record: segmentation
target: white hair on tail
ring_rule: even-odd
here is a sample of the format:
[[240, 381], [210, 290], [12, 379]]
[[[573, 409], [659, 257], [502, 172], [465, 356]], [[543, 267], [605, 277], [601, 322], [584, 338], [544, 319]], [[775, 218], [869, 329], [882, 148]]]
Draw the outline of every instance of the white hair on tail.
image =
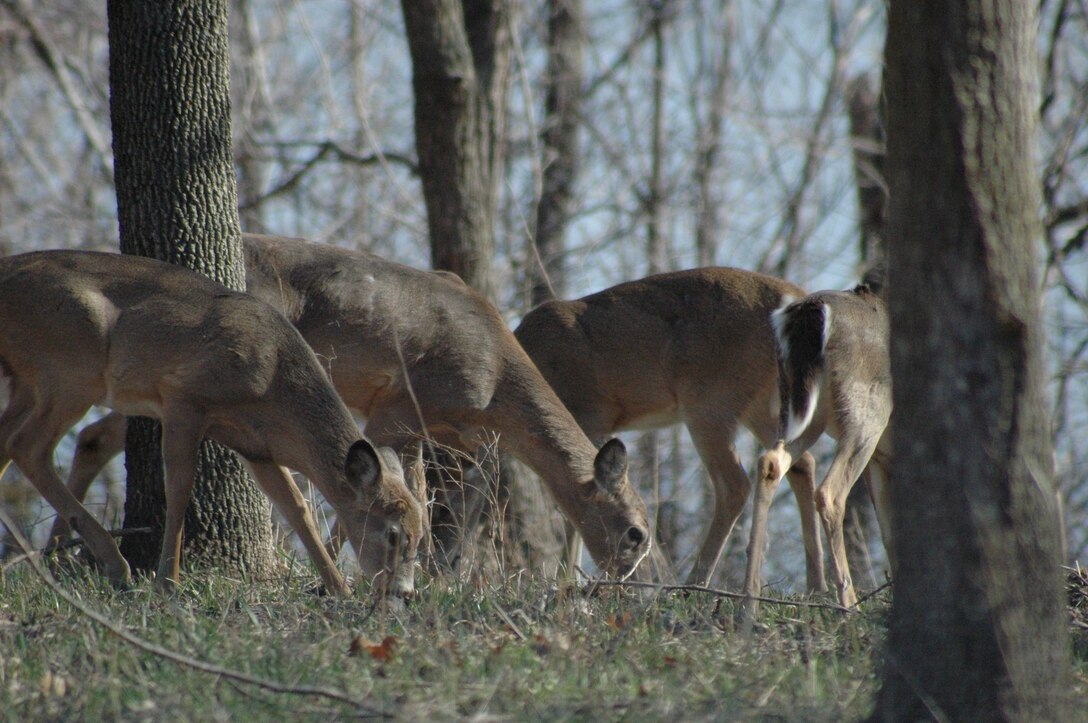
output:
[[[793, 394], [788, 395], [787, 402], [790, 406], [786, 429], [784, 433], [785, 441], [790, 442], [796, 439], [807, 429], [813, 418], [819, 398], [820, 384], [814, 384], [802, 409], [793, 409]], [[771, 315], [771, 322], [782, 359], [786, 362], [785, 369], [793, 369], [789, 363], [790, 353], [789, 339], [784, 331], [789, 307], [796, 300], [787, 295], [783, 297], [783, 302]], [[821, 339], [821, 354], [826, 346], [831, 330], [832, 308], [825, 302], [822, 307], [824, 321]]]
[[784, 294], [777, 309], [771, 312], [770, 319], [773, 332], [779, 348], [779, 352], [783, 359], [788, 359], [788, 339], [784, 338], [783, 331], [784, 317], [787, 308], [798, 299], [788, 294]]

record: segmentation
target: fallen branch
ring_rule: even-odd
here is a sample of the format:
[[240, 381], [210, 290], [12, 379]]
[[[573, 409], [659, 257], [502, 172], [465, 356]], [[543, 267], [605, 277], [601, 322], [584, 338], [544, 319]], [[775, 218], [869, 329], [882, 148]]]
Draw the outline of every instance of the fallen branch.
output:
[[668, 585], [635, 581], [623, 581], [595, 580], [590, 583], [589, 589], [598, 586], [621, 587], [625, 586], [652, 589], [664, 592], [699, 592], [719, 597], [743, 600], [751, 599], [763, 603], [831, 610], [848, 613], [859, 613], [858, 609], [845, 607], [835, 603], [827, 603], [789, 600], [759, 596], [752, 596], [742, 593], [731, 592], [709, 587], [696, 585]]

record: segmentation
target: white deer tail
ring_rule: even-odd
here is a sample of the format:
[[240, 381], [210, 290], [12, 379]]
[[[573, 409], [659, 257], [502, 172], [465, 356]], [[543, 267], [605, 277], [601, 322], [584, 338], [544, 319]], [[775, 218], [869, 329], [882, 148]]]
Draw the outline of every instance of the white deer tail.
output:
[[771, 322], [777, 344], [779, 373], [780, 409], [780, 434], [787, 443], [800, 436], [811, 422], [818, 402], [820, 382], [824, 366], [824, 353], [831, 329], [832, 315], [831, 307], [824, 302], [807, 297], [798, 301], [785, 297], [782, 305], [771, 314]]

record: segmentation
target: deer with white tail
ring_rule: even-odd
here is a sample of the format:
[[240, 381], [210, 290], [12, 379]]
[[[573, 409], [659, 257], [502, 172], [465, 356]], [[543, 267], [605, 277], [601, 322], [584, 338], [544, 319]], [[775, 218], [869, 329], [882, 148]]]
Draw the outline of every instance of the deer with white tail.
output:
[[[656, 428], [681, 422], [685, 425], [713, 483], [714, 505], [704, 540], [695, 557], [687, 582], [701, 585], [709, 582], [730, 534], [749, 496], [751, 482], [740, 461], [733, 439], [743, 425], [766, 447], [776, 440], [778, 397], [775, 351], [770, 315], [786, 298], [803, 296], [805, 292], [791, 283], [765, 275], [732, 268], [709, 267], [661, 274], [623, 283], [577, 300], [547, 302], [528, 312], [514, 334], [590, 438], [600, 439], [621, 430]], [[789, 480], [800, 510], [809, 591], [825, 590], [819, 523], [813, 504], [815, 462], [806, 452], [789, 468]]]
[[781, 408], [778, 443], [760, 458], [756, 486], [745, 593], [754, 596], [759, 594], [761, 561], [766, 542], [767, 512], [780, 478], [796, 456], [805, 452], [825, 431], [837, 439], [836, 452], [827, 474], [816, 491], [814, 500], [829, 542], [832, 581], [841, 605], [849, 607], [858, 602], [846, 555], [843, 527], [847, 495], [868, 466], [870, 486], [886, 549], [894, 570], [894, 550], [891, 537], [888, 480], [891, 436], [889, 422], [892, 409], [888, 317], [883, 299], [871, 285], [863, 284], [850, 291], [822, 291], [786, 303], [771, 315], [779, 352]]
[[0, 418], [0, 473], [13, 460], [60, 516], [80, 534], [108, 578], [122, 584], [131, 579], [130, 570], [112, 538], [61, 482], [52, 463], [58, 439], [94, 405], [107, 406], [121, 414], [150, 416], [162, 421], [167, 511], [156, 583], [168, 591], [178, 580], [183, 521], [193, 485], [198, 444], [206, 436], [240, 453], [260, 486], [296, 530], [330, 592], [345, 595], [351, 591], [323, 547], [307, 504], [287, 469], [306, 474], [337, 512], [359, 557], [361, 569], [385, 592], [403, 596], [412, 593], [416, 553], [422, 534], [422, 508], [417, 494], [407, 488], [400, 462], [391, 450], [374, 448], [363, 436], [308, 345], [280, 312], [251, 296], [233, 291], [195, 272], [146, 258], [80, 251], [45, 251], [0, 258], [0, 371], [8, 383], [8, 403]]

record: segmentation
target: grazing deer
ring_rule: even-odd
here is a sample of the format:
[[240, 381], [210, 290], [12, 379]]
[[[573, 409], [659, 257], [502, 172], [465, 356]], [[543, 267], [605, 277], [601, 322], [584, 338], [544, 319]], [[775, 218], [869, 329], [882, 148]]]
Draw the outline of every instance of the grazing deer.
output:
[[[596, 440], [621, 430], [685, 424], [714, 485], [715, 503], [711, 522], [688, 578], [689, 583], [707, 584], [750, 492], [751, 482], [739, 461], [733, 438], [743, 425], [766, 447], [776, 439], [779, 398], [771, 314], [786, 298], [802, 296], [805, 292], [793, 284], [760, 274], [729, 268], [704, 268], [656, 275], [624, 283], [574, 301], [549, 301], [528, 312], [514, 334], [590, 438]], [[819, 524], [813, 501], [815, 485], [813, 456], [806, 451], [788, 471], [801, 515], [809, 590], [825, 590]]]
[[750, 595], [759, 595], [762, 554], [765, 547], [767, 511], [777, 485], [794, 456], [805, 452], [825, 430], [837, 440], [837, 450], [828, 472], [815, 494], [816, 506], [829, 540], [832, 580], [842, 606], [853, 606], [857, 600], [846, 556], [843, 528], [846, 500], [851, 489], [868, 465], [873, 498], [888, 554], [894, 570], [894, 551], [891, 545], [887, 474], [890, 457], [890, 429], [888, 425], [892, 407], [887, 310], [880, 296], [865, 283], [848, 292], [821, 291], [784, 305], [772, 314], [772, 319], [779, 350], [781, 408], [779, 442], [760, 458], [745, 590]]
[[[598, 451], [526, 355], [494, 306], [453, 274], [414, 269], [371, 254], [293, 239], [243, 234], [248, 292], [282, 310], [317, 354], [346, 405], [366, 420], [366, 435], [377, 444], [401, 450], [420, 433], [452, 448], [473, 453], [489, 432], [498, 434], [498, 446], [533, 468], [583, 537], [592, 556], [605, 573], [627, 577], [647, 554], [651, 545], [645, 506], [627, 477], [626, 450], [619, 440], [608, 441]], [[73, 467], [81, 472], [82, 492], [98, 468], [120, 449], [94, 452], [96, 434], [124, 421], [105, 420], [82, 436]], [[83, 452], [100, 456], [100, 462], [84, 466], [78, 459]]]
[[66, 523], [79, 532], [111, 581], [129, 581], [130, 571], [112, 538], [63, 485], [53, 466], [52, 456], [59, 438], [95, 404], [107, 406], [121, 414], [151, 416], [161, 420], [167, 511], [156, 583], [168, 590], [177, 581], [184, 514], [193, 486], [198, 445], [205, 436], [230, 447], [245, 459], [259, 484], [297, 531], [331, 593], [351, 592], [323, 547], [305, 501], [286, 468], [306, 474], [337, 511], [359, 556], [360, 567], [388, 592], [405, 595], [412, 592], [416, 551], [422, 535], [422, 506], [406, 486], [399, 460], [391, 450], [377, 450], [364, 438], [312, 352], [297, 331], [273, 307], [188, 270], [146, 258], [89, 252], [51, 251], [0, 258], [0, 370], [9, 382], [9, 401], [0, 418], [0, 473], [13, 460]]

